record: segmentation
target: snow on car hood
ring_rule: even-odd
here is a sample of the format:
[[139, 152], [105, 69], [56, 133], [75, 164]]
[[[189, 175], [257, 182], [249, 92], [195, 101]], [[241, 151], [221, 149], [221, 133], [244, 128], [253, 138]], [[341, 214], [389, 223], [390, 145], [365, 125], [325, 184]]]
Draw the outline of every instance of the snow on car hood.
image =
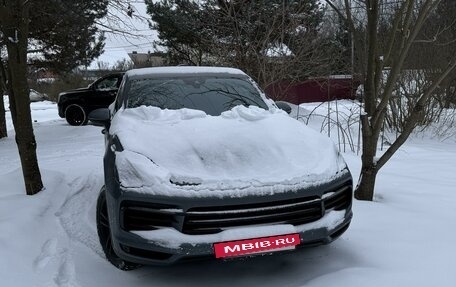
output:
[[345, 167], [345, 163], [330, 140], [290, 117], [282, 111], [274, 108], [268, 111], [253, 106], [249, 107], [238, 106], [218, 116], [210, 116], [201, 111], [188, 109], [172, 110], [162, 110], [158, 108], [141, 106], [137, 108], [120, 110], [114, 116], [110, 130], [111, 134], [117, 135], [124, 150], [116, 153], [116, 163], [121, 184], [125, 188], [142, 192], [158, 193], [166, 195], [179, 193], [181, 195], [196, 196], [215, 192], [219, 195], [223, 195], [227, 192], [235, 196], [249, 191], [267, 193], [276, 192], [281, 189], [299, 188], [322, 183], [341, 175]]

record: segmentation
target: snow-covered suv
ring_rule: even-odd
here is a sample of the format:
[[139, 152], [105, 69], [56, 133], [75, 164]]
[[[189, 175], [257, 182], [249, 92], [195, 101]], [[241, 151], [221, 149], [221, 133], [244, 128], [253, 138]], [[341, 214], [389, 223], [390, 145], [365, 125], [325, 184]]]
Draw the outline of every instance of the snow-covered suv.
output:
[[328, 243], [339, 236], [348, 228], [352, 215], [352, 177], [343, 159], [330, 140], [290, 117], [269, 100], [246, 74], [237, 69], [208, 67], [163, 67], [132, 70], [125, 74], [116, 99], [109, 109], [98, 109], [88, 116], [93, 123], [105, 125], [106, 152], [104, 158], [105, 185], [100, 192], [97, 207], [97, 226], [101, 244], [108, 260], [118, 268], [128, 270], [143, 264], [169, 264], [183, 260], [206, 257], [221, 258], [262, 254]]

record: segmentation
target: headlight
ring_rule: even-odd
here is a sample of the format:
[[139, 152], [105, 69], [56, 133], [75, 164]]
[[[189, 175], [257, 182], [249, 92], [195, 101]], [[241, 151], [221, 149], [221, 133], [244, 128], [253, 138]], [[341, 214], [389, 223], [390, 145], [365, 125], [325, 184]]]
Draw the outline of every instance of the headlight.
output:
[[149, 187], [157, 185], [161, 185], [169, 181], [170, 176], [167, 170], [156, 165], [148, 158], [138, 153], [125, 150], [121, 152], [116, 152], [116, 166], [121, 186], [127, 188], [134, 188]]
[[338, 152], [337, 158], [337, 162], [338, 172], [340, 172], [346, 170], [348, 171], [349, 170], [347, 165], [345, 161], [345, 160], [340, 152]]

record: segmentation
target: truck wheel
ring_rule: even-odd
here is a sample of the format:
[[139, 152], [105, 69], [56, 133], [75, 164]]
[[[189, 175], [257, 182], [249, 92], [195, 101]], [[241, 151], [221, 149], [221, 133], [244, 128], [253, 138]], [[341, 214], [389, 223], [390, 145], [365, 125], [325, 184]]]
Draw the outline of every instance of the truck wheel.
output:
[[105, 254], [107, 260], [113, 265], [117, 268], [121, 270], [127, 271], [136, 269], [142, 265], [126, 261], [118, 257], [114, 251], [112, 244], [111, 232], [109, 222], [106, 200], [106, 189], [104, 185], [100, 192], [97, 202], [96, 222], [97, 226], [97, 230], [101, 246]]
[[73, 126], [79, 126], [87, 124], [88, 121], [86, 113], [82, 107], [80, 105], [76, 104], [72, 104], [68, 106], [67, 106], [65, 110], [65, 117], [68, 123]]

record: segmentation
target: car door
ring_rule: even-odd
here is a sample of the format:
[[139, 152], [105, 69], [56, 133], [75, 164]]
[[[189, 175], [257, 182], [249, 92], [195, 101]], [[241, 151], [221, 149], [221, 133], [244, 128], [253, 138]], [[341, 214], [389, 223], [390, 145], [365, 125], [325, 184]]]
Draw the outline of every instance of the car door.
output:
[[94, 108], [98, 108], [107, 107], [114, 101], [121, 81], [124, 74], [114, 74], [102, 78], [93, 84], [94, 95], [92, 101]]

